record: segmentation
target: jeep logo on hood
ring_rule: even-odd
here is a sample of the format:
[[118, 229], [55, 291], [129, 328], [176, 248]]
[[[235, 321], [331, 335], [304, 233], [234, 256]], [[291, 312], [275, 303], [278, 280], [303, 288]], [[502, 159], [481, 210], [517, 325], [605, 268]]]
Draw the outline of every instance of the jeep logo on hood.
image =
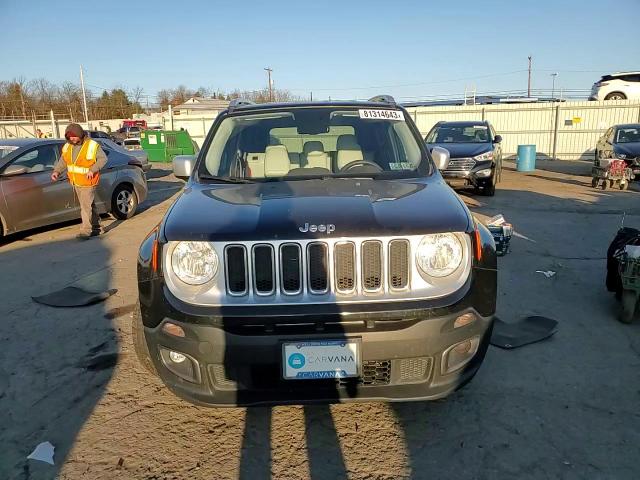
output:
[[303, 233], [311, 232], [312, 233], [318, 232], [323, 233], [330, 234], [335, 231], [335, 224], [318, 224], [318, 225], [306, 223], [305, 222], [304, 226], [299, 227], [299, 231]]

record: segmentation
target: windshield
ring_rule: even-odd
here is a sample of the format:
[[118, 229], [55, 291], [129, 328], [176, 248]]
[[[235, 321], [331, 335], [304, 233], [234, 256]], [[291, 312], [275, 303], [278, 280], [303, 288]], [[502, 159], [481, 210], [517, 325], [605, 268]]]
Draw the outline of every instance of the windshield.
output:
[[17, 146], [13, 146], [1, 145], [0, 148], [0, 159], [1, 159], [7, 156], [18, 148]]
[[423, 160], [423, 153], [401, 110], [395, 110], [317, 107], [313, 108], [293, 108], [289, 110], [250, 114], [227, 117], [219, 126], [212, 141], [203, 153], [198, 172], [200, 180], [210, 177], [241, 179], [255, 181], [332, 176], [364, 176], [406, 177], [417, 176], [418, 168]]
[[427, 137], [426, 142], [429, 143], [491, 143], [491, 138], [487, 125], [446, 125], [446, 124], [434, 128]]
[[616, 143], [625, 143], [640, 142], [640, 127], [626, 127], [618, 129]]

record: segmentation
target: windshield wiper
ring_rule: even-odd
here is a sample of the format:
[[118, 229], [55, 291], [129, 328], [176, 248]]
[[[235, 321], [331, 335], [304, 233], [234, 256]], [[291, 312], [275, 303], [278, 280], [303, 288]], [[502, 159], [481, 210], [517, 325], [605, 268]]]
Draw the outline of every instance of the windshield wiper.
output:
[[214, 176], [207, 174], [199, 174], [198, 177], [199, 179], [206, 180], [219, 183], [245, 184], [252, 183], [256, 183], [251, 180], [243, 178], [231, 177], [222, 177]]

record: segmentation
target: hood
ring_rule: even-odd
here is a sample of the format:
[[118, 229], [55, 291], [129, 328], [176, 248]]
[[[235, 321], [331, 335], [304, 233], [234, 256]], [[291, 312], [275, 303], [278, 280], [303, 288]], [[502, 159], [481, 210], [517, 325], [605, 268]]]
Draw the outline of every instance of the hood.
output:
[[[237, 241], [298, 239], [336, 237], [397, 235], [401, 236], [452, 231], [467, 231], [470, 226], [468, 211], [462, 202], [437, 173], [434, 177], [417, 180], [332, 179], [229, 185], [214, 185], [190, 184], [176, 201], [165, 218], [164, 235], [167, 240]], [[311, 226], [324, 226], [321, 233]]]
[[435, 146], [447, 149], [449, 152], [451, 158], [470, 158], [493, 150], [493, 143], [431, 143], [427, 145], [430, 151]]
[[624, 154], [630, 157], [640, 157], [640, 142], [630, 142], [628, 143], [616, 143], [614, 147], [615, 152], [620, 154]]

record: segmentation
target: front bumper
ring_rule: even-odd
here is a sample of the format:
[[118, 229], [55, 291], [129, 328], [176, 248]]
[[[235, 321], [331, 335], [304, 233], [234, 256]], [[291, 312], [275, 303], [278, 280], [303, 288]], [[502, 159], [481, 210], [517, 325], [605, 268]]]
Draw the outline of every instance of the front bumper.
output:
[[[175, 394], [192, 403], [213, 406], [238, 406], [382, 400], [389, 401], [426, 400], [444, 397], [461, 387], [474, 376], [483, 361], [489, 342], [495, 308], [495, 270], [477, 269], [464, 288], [449, 297], [438, 300], [356, 305], [321, 305], [277, 307], [229, 307], [216, 310], [184, 304], [163, 287], [157, 292], [162, 304], [151, 308], [141, 305], [146, 326], [144, 330], [152, 361], [161, 379]], [[320, 340], [360, 339], [362, 370], [360, 378], [335, 380], [283, 380], [282, 375], [282, 342]], [[471, 338], [480, 338], [479, 347], [465, 366], [449, 374], [443, 374], [443, 354], [452, 345]], [[185, 354], [197, 363], [197, 382], [189, 382], [169, 371], [160, 354], [160, 348]], [[453, 324], [456, 318], [468, 311], [476, 316], [474, 323], [454, 329]], [[185, 333], [185, 339], [164, 333], [163, 326], [168, 322], [181, 326]]]
[[466, 170], [458, 170], [454, 171], [448, 170], [441, 171], [442, 176], [448, 183], [456, 185], [457, 184], [471, 185], [477, 187], [482, 187], [493, 182], [494, 171], [490, 176], [478, 176], [478, 172], [488, 169], [495, 169], [493, 161], [481, 161], [476, 163], [472, 169]]

